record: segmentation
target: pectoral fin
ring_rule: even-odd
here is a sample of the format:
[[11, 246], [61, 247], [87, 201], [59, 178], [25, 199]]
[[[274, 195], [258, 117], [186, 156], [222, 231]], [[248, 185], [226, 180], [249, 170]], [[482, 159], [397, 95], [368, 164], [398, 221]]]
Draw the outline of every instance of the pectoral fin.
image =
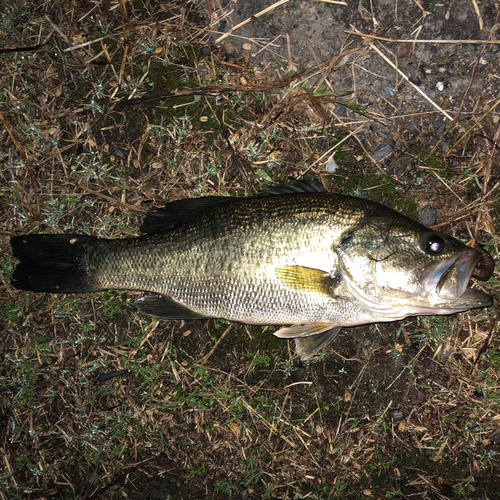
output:
[[163, 319], [207, 319], [209, 316], [202, 315], [177, 302], [170, 297], [158, 295], [146, 295], [138, 298], [134, 305], [144, 314]]
[[325, 295], [332, 296], [334, 288], [339, 283], [339, 278], [333, 277], [325, 271], [317, 269], [300, 266], [285, 265], [275, 268], [275, 275], [280, 282], [286, 287], [291, 289], [309, 292], [319, 293]]

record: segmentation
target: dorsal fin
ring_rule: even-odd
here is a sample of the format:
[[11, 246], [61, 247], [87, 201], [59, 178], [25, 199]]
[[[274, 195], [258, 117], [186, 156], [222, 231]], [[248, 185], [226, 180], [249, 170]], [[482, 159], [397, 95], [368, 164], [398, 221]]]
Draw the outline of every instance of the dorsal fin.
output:
[[209, 196], [201, 198], [191, 198], [169, 202], [164, 207], [148, 213], [145, 218], [141, 228], [143, 233], [151, 234], [176, 228], [187, 218], [208, 208], [223, 203], [228, 203], [238, 198], [215, 196]]
[[[168, 203], [162, 208], [153, 211], [147, 214], [141, 227], [143, 233], [151, 234], [176, 228], [186, 219], [191, 216], [200, 213], [210, 207], [224, 203], [230, 203], [242, 198], [215, 196], [209, 196], [201, 198], [192, 198], [173, 201]], [[266, 196], [304, 193], [325, 192], [325, 190], [318, 182], [305, 179], [301, 179], [288, 183], [281, 183], [276, 186], [266, 189], [255, 196]]]
[[308, 180], [305, 178], [288, 183], [283, 182], [275, 186], [268, 188], [263, 191], [258, 193], [257, 196], [283, 195], [284, 194], [311, 193], [317, 193], [326, 192], [322, 185], [315, 180]]

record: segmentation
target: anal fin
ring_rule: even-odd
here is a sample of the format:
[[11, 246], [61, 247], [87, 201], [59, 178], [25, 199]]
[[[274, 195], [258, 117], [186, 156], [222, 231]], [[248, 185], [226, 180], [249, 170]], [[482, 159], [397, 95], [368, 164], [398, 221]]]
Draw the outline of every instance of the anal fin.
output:
[[317, 335], [333, 328], [333, 324], [329, 322], [318, 322], [314, 323], [304, 324], [299, 324], [288, 327], [282, 328], [275, 332], [274, 335], [280, 338], [290, 338], [305, 337]]
[[146, 295], [138, 298], [134, 305], [138, 308], [141, 313], [154, 317], [164, 319], [182, 319], [186, 320], [191, 319], [206, 319], [210, 316], [203, 315], [181, 304], [170, 297], [158, 295]]

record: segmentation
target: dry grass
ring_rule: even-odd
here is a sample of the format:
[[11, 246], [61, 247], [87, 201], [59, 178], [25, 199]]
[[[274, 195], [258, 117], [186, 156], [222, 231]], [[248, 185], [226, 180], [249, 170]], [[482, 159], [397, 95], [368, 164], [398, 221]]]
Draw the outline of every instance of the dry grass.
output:
[[[209, 37], [191, 3], [180, 2], [120, 2], [86, 4], [21, 2], [1, 8], [0, 34], [4, 48], [40, 46], [25, 52], [0, 53], [2, 73], [0, 96], [1, 267], [0, 474], [2, 499], [35, 498], [383, 498], [496, 498], [500, 434], [500, 359], [495, 308], [444, 318], [420, 318], [398, 323], [345, 330], [328, 351], [306, 366], [297, 362], [289, 345], [274, 338], [267, 327], [249, 327], [221, 321], [164, 322], [138, 315], [127, 299], [135, 294], [114, 291], [73, 296], [20, 293], [8, 284], [13, 265], [8, 237], [29, 232], [83, 232], [109, 237], [135, 235], [144, 213], [168, 200], [212, 194], [245, 195], [268, 183], [309, 173], [333, 189], [351, 194], [367, 189], [371, 197], [414, 216], [423, 205], [445, 199], [437, 226], [475, 244], [482, 243], [497, 257], [498, 175], [494, 167], [497, 146], [470, 141], [478, 131], [496, 139], [495, 130], [483, 128], [497, 103], [472, 111], [474, 132], [455, 127], [457, 164], [449, 166], [442, 150], [421, 154], [418, 135], [407, 135], [409, 121], [424, 123], [425, 114], [378, 115], [363, 109], [325, 83], [333, 67], [353, 63], [374, 41], [360, 39], [333, 58], [303, 72], [271, 81], [222, 49], [200, 47]], [[353, 140], [358, 129], [378, 121], [390, 122], [408, 144], [407, 154], [395, 151], [385, 167], [372, 161]], [[327, 174], [323, 165], [333, 154], [343, 167], [334, 174]], [[498, 298], [498, 270], [485, 288]], [[121, 375], [101, 382], [99, 375], [122, 369]], [[339, 102], [349, 106], [345, 115], [335, 113]]]

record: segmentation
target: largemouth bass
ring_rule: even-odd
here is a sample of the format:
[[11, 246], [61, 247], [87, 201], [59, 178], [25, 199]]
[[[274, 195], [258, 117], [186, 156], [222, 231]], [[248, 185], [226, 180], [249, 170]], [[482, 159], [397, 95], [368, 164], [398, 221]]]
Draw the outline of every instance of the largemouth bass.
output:
[[409, 316], [449, 314], [492, 305], [492, 296], [468, 287], [471, 277], [487, 280], [493, 272], [494, 260], [486, 251], [470, 248], [454, 238], [440, 234], [380, 204], [359, 198], [325, 192], [317, 183], [297, 181], [271, 189], [258, 196], [244, 198], [212, 197], [175, 201], [147, 215], [139, 237], [112, 240], [77, 234], [53, 235], [38, 234], [12, 237], [11, 244], [14, 256], [20, 261], [11, 278], [12, 285], [18, 289], [39, 292], [73, 293], [113, 289], [129, 289], [154, 293], [137, 299], [136, 305], [142, 313], [165, 319], [222, 318], [247, 324], [288, 325], [274, 333], [280, 338], [295, 338], [297, 352], [303, 360], [308, 359], [331, 341], [341, 327], [399, 320]]

